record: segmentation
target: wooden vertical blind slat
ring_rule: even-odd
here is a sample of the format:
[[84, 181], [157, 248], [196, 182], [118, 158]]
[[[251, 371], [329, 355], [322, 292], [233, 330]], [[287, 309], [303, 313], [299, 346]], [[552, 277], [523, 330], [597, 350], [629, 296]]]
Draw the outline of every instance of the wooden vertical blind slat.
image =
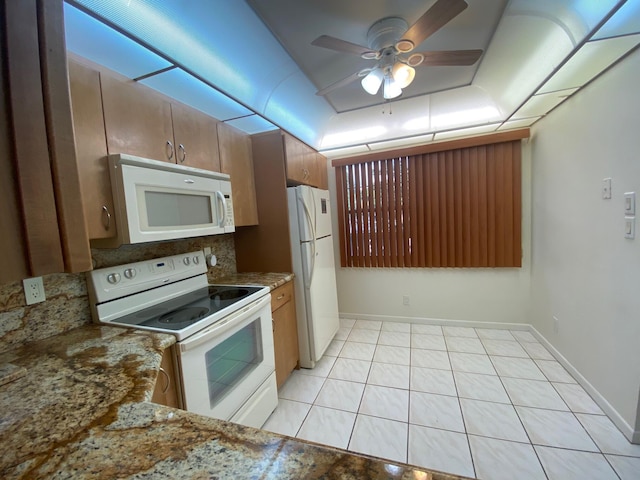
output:
[[339, 166], [336, 178], [338, 193], [342, 265], [360, 267], [512, 267], [521, 265], [521, 146], [518, 140], [494, 144]]

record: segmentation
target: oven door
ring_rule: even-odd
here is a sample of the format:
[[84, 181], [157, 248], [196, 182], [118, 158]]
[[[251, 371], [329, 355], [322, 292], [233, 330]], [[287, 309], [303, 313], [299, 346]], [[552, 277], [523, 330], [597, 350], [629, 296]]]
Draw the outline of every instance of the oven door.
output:
[[250, 399], [273, 373], [275, 368], [270, 295], [266, 295], [203, 330], [180, 342], [178, 348], [184, 398], [186, 410], [211, 417], [228, 420]]

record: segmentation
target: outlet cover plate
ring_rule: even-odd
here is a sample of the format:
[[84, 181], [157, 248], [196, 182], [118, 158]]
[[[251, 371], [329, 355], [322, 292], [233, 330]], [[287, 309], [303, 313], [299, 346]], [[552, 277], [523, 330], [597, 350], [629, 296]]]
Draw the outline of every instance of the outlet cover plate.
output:
[[23, 280], [24, 291], [26, 303], [28, 305], [30, 305], [42, 302], [46, 300], [45, 292], [42, 277], [35, 277], [33, 278], [28, 278]]

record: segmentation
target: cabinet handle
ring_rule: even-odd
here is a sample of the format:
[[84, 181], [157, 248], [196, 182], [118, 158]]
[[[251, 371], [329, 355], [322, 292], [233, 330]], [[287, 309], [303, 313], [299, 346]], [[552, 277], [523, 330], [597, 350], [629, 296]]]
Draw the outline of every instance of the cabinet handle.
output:
[[164, 374], [166, 381], [166, 386], [163, 388], [162, 393], [162, 394], [166, 394], [171, 384], [170, 377], [166, 371], [161, 367], [159, 370], [160, 373]]
[[174, 148], [173, 144], [169, 139], [166, 143], [167, 151], [167, 156], [170, 161], [173, 157], [174, 155]]
[[283, 294], [279, 295], [276, 299], [277, 300], [282, 300], [280, 299], [284, 298], [285, 294]]
[[303, 171], [304, 177], [302, 178], [307, 179], [309, 175], [309, 173], [308, 169], [304, 168]]
[[186, 150], [183, 144], [179, 144], [179, 149], [182, 153], [182, 155], [180, 159], [178, 160], [183, 164], [186, 159], [187, 153], [186, 155]]
[[102, 209], [103, 213], [103, 217], [106, 217], [105, 231], [110, 229], [111, 219], [111, 215], [107, 206], [103, 204]]

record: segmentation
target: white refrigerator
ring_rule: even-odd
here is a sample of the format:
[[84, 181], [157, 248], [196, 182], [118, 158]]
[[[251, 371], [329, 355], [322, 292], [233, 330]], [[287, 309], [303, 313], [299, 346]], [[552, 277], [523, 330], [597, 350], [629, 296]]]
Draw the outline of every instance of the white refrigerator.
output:
[[332, 232], [329, 191], [305, 186], [287, 188], [291, 244], [298, 332], [300, 359], [300, 366], [304, 368], [314, 368], [316, 363], [320, 360], [339, 328], [339, 321]]

